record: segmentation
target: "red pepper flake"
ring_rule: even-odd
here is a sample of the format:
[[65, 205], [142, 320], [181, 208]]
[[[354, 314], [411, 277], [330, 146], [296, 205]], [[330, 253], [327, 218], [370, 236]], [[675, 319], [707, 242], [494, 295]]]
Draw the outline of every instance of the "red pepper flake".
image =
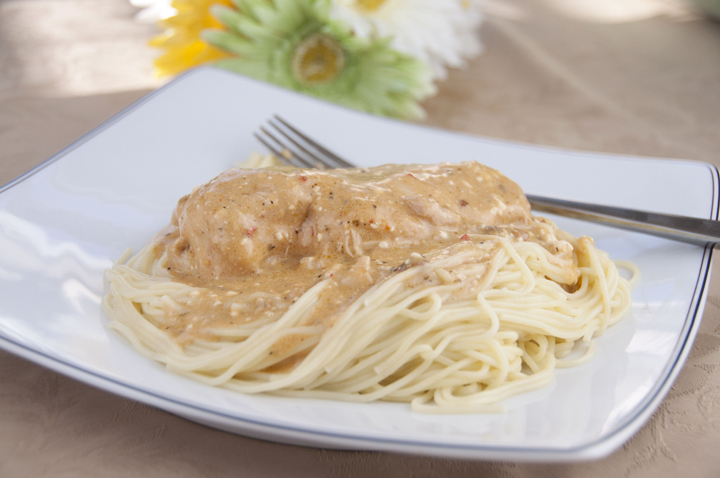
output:
[[415, 176], [411, 173], [406, 174], [411, 177], [415, 178]]
[[246, 229], [246, 234], [248, 237], [252, 237], [257, 230], [257, 227], [253, 227], [249, 229]]
[[302, 181], [307, 181], [307, 177], [305, 176], [301, 176], [298, 178]]
[[373, 218], [372, 220], [371, 218], [369, 221], [370, 224], [373, 224], [374, 222]]
[[469, 241], [470, 239], [468, 235], [469, 234], [465, 234], [459, 238], [463, 241]]
[[459, 203], [461, 207], [467, 206], [468, 204], [468, 202], [463, 199], [461, 199]]

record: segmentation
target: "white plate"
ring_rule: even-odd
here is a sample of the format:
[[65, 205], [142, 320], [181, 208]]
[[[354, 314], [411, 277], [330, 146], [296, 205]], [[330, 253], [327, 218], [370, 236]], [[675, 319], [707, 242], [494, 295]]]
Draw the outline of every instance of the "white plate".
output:
[[604, 456], [623, 444], [649, 418], [669, 389], [690, 348], [700, 320], [707, 284], [711, 250], [556, 217], [560, 226], [577, 235], [588, 234], [614, 258], [633, 261], [642, 269], [642, 280], [633, 293], [633, 307], [629, 316], [599, 339], [596, 357], [584, 366], [558, 371], [556, 381], [548, 388], [508, 400], [508, 413], [492, 415], [431, 416], [412, 413], [407, 405], [390, 403], [358, 404], [261, 396], [247, 396], [181, 379], [135, 353], [128, 344], [107, 329], [99, 305], [103, 291], [103, 270], [129, 246], [138, 251], [168, 220], [178, 198], [261, 147], [250, 134], [273, 113], [279, 113], [355, 163], [367, 165], [395, 162], [426, 163], [477, 159], [504, 172], [528, 192], [705, 218], [718, 217], [718, 172], [705, 163], [623, 157], [555, 150], [464, 136], [362, 114], [207, 67], [185, 75], [139, 102], [34, 170], [5, 187], [0, 195], [0, 347], [90, 384], [218, 428], [250, 436], [309, 446], [396, 451], [449, 457], [519, 460], [578, 460]]

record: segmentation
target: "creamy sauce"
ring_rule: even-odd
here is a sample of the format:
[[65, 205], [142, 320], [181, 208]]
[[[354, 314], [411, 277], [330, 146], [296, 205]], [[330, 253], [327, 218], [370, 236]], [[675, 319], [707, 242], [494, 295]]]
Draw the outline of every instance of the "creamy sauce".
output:
[[[257, 320], [271, 322], [281, 317], [295, 301], [318, 282], [330, 279], [317, 306], [303, 325], [329, 327], [343, 310], [369, 288], [400, 270], [424, 264], [439, 256], [458, 253], [465, 247], [474, 247], [468, 234], [498, 235], [516, 241], [537, 241], [557, 257], [567, 257], [573, 253], [569, 243], [558, 240], [542, 220], [534, 217], [520, 187], [495, 170], [474, 162], [425, 166], [392, 165], [363, 169], [324, 171], [279, 168], [227, 171], [178, 201], [170, 226], [155, 239], [155, 251], [158, 256], [167, 253], [167, 273], [176, 281], [199, 287], [191, 301], [179, 308], [168, 306], [165, 313], [172, 320], [167, 332], [182, 344], [197, 338], [211, 339], [210, 330], [237, 327]], [[313, 336], [292, 336], [275, 346], [278, 360], [289, 358], [273, 367], [273, 371], [292, 365]], [[481, 244], [489, 261], [498, 248], [497, 241], [485, 238]], [[438, 283], [445, 279], [430, 271], [419, 280]], [[575, 274], [567, 275], [568, 286], [574, 282]]]

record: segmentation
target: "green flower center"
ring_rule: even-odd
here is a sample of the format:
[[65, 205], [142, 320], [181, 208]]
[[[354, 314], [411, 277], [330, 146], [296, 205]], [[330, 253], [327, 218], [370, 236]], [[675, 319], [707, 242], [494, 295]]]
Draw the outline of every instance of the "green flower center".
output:
[[292, 69], [296, 78], [305, 83], [313, 85], [327, 83], [335, 79], [342, 71], [345, 65], [345, 56], [342, 48], [336, 40], [329, 36], [322, 34], [313, 34], [301, 42], [294, 52], [292, 63]]
[[387, 0], [355, 0], [356, 5], [362, 10], [366, 12], [374, 12], [378, 10]]

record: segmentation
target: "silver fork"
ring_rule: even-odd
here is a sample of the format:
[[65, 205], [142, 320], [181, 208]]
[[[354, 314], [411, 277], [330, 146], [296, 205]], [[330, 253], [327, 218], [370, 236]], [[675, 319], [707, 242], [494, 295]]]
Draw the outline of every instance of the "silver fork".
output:
[[[662, 237], [674, 240], [703, 246], [720, 242], [720, 221], [665, 214], [544, 197], [527, 194], [528, 200], [534, 210], [611, 226], [623, 229]], [[302, 168], [333, 169], [338, 168], [352, 168], [357, 167], [326, 148], [300, 131], [276, 114], [268, 123], [268, 128], [261, 126], [259, 133], [255, 133], [256, 138], [282, 161], [290, 165]]]

